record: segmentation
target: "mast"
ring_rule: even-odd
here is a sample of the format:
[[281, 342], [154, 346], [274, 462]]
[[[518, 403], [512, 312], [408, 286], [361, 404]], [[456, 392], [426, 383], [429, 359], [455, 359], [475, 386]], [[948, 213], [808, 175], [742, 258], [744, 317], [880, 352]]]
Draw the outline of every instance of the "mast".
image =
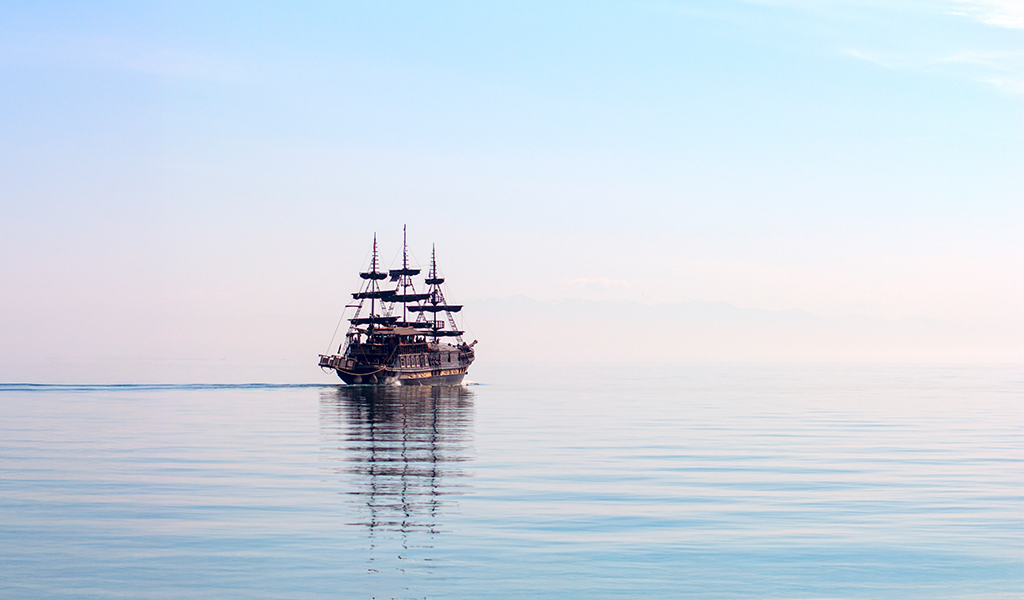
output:
[[[436, 244], [432, 242], [431, 266], [428, 278], [436, 280]], [[434, 334], [435, 342], [437, 337], [436, 334], [438, 328], [437, 325], [437, 315], [436, 311], [433, 315], [432, 331]], [[434, 287], [436, 287], [436, 283]]]
[[392, 282], [396, 282], [395, 290], [390, 290], [390, 295], [384, 301], [402, 304], [401, 322], [404, 326], [408, 326], [408, 303], [417, 302], [427, 299], [427, 294], [417, 294], [411, 277], [417, 275], [422, 271], [418, 269], [409, 267], [407, 236], [407, 228], [403, 224], [403, 246], [402, 269], [391, 269], [388, 274]]
[[[371, 273], [375, 273], [377, 270], [378, 252], [376, 234], [374, 231], [373, 251], [371, 265]], [[371, 307], [370, 314], [371, 320], [375, 315], [375, 298], [371, 295]], [[377, 286], [375, 278], [369, 278], [370, 286], [374, 288], [372, 291], [376, 291]], [[368, 325], [368, 331], [372, 332], [373, 328], [372, 320]]]
[[[357, 300], [355, 315], [350, 320], [350, 326], [347, 338], [358, 338], [359, 333], [373, 334], [376, 325], [387, 324], [388, 319], [377, 314], [376, 301], [381, 299], [382, 305], [386, 302], [392, 293], [390, 290], [381, 290], [379, 282], [387, 278], [388, 274], [380, 269], [379, 253], [376, 235], [375, 233], [372, 249], [372, 256], [369, 270], [359, 274], [365, 283], [360, 287], [360, 291], [352, 294], [353, 298]], [[368, 316], [360, 317], [366, 299], [370, 299], [370, 310]], [[368, 325], [365, 333], [357, 327], [361, 325]]]
[[[408, 270], [407, 232], [407, 225], [403, 223], [403, 271]], [[408, 278], [406, 276], [401, 280], [403, 293], [407, 291]], [[406, 303], [402, 302], [403, 311], [402, 318], [403, 321], [407, 321], [406, 310]]]

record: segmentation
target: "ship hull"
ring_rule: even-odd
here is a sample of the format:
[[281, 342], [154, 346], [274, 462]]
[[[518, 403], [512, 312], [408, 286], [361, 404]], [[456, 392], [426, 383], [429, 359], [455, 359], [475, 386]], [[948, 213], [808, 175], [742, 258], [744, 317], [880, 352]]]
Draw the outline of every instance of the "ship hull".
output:
[[374, 374], [361, 374], [335, 370], [341, 380], [350, 385], [393, 385], [397, 384], [405, 386], [450, 386], [462, 384], [466, 374], [465, 369], [457, 370], [404, 373], [386, 372]]
[[462, 384], [470, 365], [466, 363], [442, 365], [432, 368], [397, 368], [363, 363], [341, 356], [329, 356], [321, 355], [320, 364], [322, 368], [334, 370], [342, 381], [350, 385], [392, 385], [415, 386], [450, 386]]

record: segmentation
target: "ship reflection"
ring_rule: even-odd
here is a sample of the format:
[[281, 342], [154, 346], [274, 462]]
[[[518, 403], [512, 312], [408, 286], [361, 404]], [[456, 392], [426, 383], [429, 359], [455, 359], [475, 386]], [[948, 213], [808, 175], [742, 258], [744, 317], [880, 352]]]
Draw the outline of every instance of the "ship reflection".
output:
[[322, 393], [320, 407], [321, 432], [324, 441], [338, 453], [327, 457], [339, 464], [331, 468], [346, 481], [346, 490], [362, 508], [357, 510], [359, 521], [351, 524], [366, 527], [371, 549], [377, 545], [379, 536], [399, 537], [403, 547], [430, 547], [430, 539], [442, 530], [444, 516], [454, 503], [454, 496], [463, 492], [465, 472], [458, 465], [469, 459], [473, 417], [473, 392], [463, 386], [443, 387], [342, 386]]

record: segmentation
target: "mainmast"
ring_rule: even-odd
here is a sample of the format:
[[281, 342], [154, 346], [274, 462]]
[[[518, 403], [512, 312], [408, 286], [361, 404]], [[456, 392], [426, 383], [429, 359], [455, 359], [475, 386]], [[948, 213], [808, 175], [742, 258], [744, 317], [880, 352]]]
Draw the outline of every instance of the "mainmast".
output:
[[[436, 245], [432, 242], [431, 267], [428, 275], [428, 279], [436, 281], [437, 280], [436, 261]], [[432, 313], [432, 331], [436, 334], [437, 328], [437, 312]], [[439, 284], [434, 284], [435, 288]]]
[[[366, 273], [361, 273], [361, 276], [369, 276], [365, 277], [369, 282], [370, 291], [379, 291], [378, 278], [378, 251], [376, 233], [374, 233], [373, 249], [370, 272]], [[375, 304], [376, 296], [370, 295], [371, 303], [370, 317], [372, 318], [376, 316]], [[372, 332], [374, 323], [371, 321], [368, 325], [368, 331]]]
[[407, 319], [407, 303], [421, 301], [427, 298], [428, 294], [417, 294], [411, 277], [420, 273], [420, 269], [409, 268], [406, 227], [403, 225], [403, 260], [401, 269], [390, 269], [389, 275], [392, 282], [396, 282], [396, 287], [386, 301], [402, 303], [402, 315], [401, 326], [410, 326]]

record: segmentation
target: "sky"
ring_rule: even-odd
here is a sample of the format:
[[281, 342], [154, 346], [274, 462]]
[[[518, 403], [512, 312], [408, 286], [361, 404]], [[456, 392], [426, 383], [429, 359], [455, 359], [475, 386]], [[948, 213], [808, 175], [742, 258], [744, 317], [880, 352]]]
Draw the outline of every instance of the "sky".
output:
[[299, 357], [324, 351], [376, 233], [387, 265], [398, 258], [405, 224], [414, 260], [425, 265], [434, 243], [454, 301], [468, 304], [520, 295], [545, 303], [574, 299], [639, 303], [724, 302], [741, 308], [774, 311], [799, 309], [824, 318], [931, 319], [964, 327], [1009, 329], [1024, 348], [1024, 9], [1018, 0], [723, 1], [708, 2], [345, 2], [3, 3], [0, 12], [0, 365], [59, 357], [166, 358]]

